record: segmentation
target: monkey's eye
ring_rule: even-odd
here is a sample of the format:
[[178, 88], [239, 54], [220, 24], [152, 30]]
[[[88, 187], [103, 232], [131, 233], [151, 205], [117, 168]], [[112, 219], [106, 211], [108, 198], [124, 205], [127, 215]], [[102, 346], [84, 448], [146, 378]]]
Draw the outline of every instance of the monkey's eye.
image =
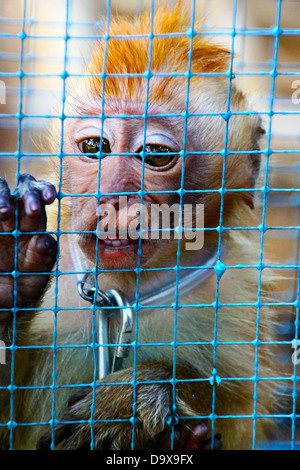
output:
[[[95, 154], [99, 152], [100, 150], [100, 146], [101, 138], [99, 137], [94, 137], [86, 139], [85, 139], [81, 141], [78, 145], [81, 152], [85, 154]], [[108, 141], [108, 140], [103, 138], [102, 141], [102, 145], [101, 152], [105, 154], [107, 153], [111, 153], [110, 145]], [[91, 155], [88, 155], [89, 158], [95, 159], [99, 158], [95, 155], [95, 156]]]
[[[165, 146], [157, 144], [146, 144], [145, 149], [145, 163], [153, 167], [159, 168], [167, 166], [174, 160], [175, 155], [173, 154], [171, 149]], [[144, 151], [142, 147], [139, 151], [140, 152]]]

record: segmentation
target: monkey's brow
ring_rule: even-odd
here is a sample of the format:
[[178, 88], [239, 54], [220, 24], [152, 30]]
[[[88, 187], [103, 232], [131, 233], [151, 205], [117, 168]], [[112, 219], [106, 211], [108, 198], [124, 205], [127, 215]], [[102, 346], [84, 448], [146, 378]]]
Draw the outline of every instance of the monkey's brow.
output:
[[[107, 109], [104, 113], [105, 117], [112, 118], [125, 118], [132, 119], [130, 118], [151, 119], [162, 119], [163, 121], [171, 126], [182, 124], [183, 118], [181, 113], [170, 113], [172, 116], [168, 116], [169, 113], [166, 113], [166, 110], [162, 110], [155, 106], [149, 105], [147, 115], [145, 118], [145, 103], [139, 103], [141, 104], [134, 103], [106, 102]], [[74, 113], [74, 117], [95, 116], [93, 117], [101, 119], [102, 115], [102, 104], [100, 100], [96, 100], [88, 103], [86, 102], [72, 103], [70, 110]]]

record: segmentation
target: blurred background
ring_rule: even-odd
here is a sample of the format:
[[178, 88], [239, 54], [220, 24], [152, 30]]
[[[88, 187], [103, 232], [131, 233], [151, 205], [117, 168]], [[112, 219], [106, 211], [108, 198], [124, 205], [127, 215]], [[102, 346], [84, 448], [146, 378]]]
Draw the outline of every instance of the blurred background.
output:
[[[282, 282], [277, 298], [288, 305], [282, 308], [282, 324], [278, 334], [280, 340], [289, 341], [294, 337], [294, 325], [296, 309], [292, 304], [297, 298], [297, 282], [299, 274], [299, 240], [300, 210], [300, 104], [292, 103], [292, 95], [295, 91], [293, 82], [300, 79], [300, 0], [285, 0], [281, 1], [280, 26], [283, 31], [279, 38], [276, 70], [279, 74], [273, 79], [275, 48], [274, 28], [278, 26], [279, 0], [237, 0], [236, 31], [234, 46], [235, 58], [234, 71], [240, 87], [243, 91], [255, 94], [256, 110], [263, 113], [273, 110], [271, 126], [272, 131], [270, 145], [273, 151], [269, 158], [269, 177], [268, 184], [273, 190], [268, 196], [266, 223], [271, 229], [265, 233], [264, 253], [274, 264], [288, 266], [282, 270], [288, 273], [288, 279]], [[6, 89], [6, 103], [0, 92], [0, 176], [6, 178], [14, 188], [18, 160], [16, 152], [25, 153], [19, 161], [21, 172], [29, 172], [41, 179], [48, 161], [58, 157], [40, 154], [44, 152], [45, 132], [50, 122], [59, 113], [63, 89], [63, 79], [60, 75], [64, 70], [66, 22], [66, 0], [1, 0], [0, 6], [0, 78]], [[67, 61], [66, 69], [69, 74], [81, 74], [89, 60], [89, 56], [107, 8], [107, 0], [69, 0]], [[196, 0], [196, 18], [204, 20], [199, 31], [210, 31], [212, 39], [231, 48], [234, 11], [234, 0]], [[150, 6], [150, 0], [111, 0], [111, 11], [120, 15], [137, 14]], [[285, 362], [287, 367], [291, 367], [291, 344], [288, 343], [281, 357], [273, 359]], [[282, 437], [288, 447], [291, 437], [291, 419]], [[264, 126], [267, 131], [270, 124], [269, 115], [263, 115]], [[292, 384], [285, 386], [285, 393], [291, 396]], [[192, 0], [185, 0], [187, 9], [192, 10]], [[262, 142], [263, 149], [268, 146], [267, 135]], [[21, 122], [16, 114], [20, 112], [25, 115]], [[276, 85], [272, 101], [272, 85]], [[26, 74], [22, 77], [19, 73], [20, 69]], [[163, 2], [156, 0], [156, 7]], [[291, 400], [289, 412], [293, 411]], [[298, 441], [298, 426], [295, 434]], [[177, 0], [168, 2], [175, 5]], [[25, 33], [27, 38], [22, 42]]]

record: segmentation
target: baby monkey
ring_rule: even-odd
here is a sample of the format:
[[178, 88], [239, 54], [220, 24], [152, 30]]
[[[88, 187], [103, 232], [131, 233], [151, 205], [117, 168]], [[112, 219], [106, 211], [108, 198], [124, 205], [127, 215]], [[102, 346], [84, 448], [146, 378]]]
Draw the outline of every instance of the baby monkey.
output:
[[[13, 428], [14, 449], [49, 448], [50, 444], [66, 449], [88, 449], [92, 440], [95, 449], [130, 449], [133, 441], [135, 449], [163, 449], [172, 425], [180, 437], [178, 448], [207, 448], [207, 433], [217, 434], [214, 440], [218, 449], [221, 434], [224, 449], [252, 448], [254, 432], [257, 441], [266, 437], [276, 405], [277, 386], [269, 378], [278, 374], [268, 347], [258, 348], [259, 341], [265, 345], [273, 339], [272, 329], [274, 322], [272, 308], [265, 305], [274, 280], [265, 274], [259, 294], [257, 268], [234, 269], [242, 264], [248, 267], [258, 262], [260, 240], [255, 230], [229, 230], [228, 227], [256, 227], [260, 222], [254, 203], [254, 190], [260, 166], [259, 142], [262, 132], [260, 116], [252, 113], [247, 99], [229, 76], [231, 53], [200, 35], [189, 35], [188, 22], [180, 1], [176, 8], [160, 7], [154, 17], [152, 34], [150, 13], [133, 20], [117, 17], [111, 19], [108, 34], [96, 44], [86, 76], [67, 93], [63, 123], [63, 157], [54, 174], [49, 174], [49, 182], [37, 181], [30, 175], [20, 176], [16, 193], [12, 196], [5, 180], [0, 179], [0, 325], [2, 337], [9, 346], [13, 340], [18, 347], [14, 351], [14, 423], [36, 423]], [[186, 292], [172, 297], [167, 304], [138, 309], [135, 319], [135, 333], [130, 354], [121, 370], [109, 375], [95, 387], [93, 383], [94, 355], [92, 347], [94, 322], [93, 310], [78, 296], [75, 276], [63, 274], [75, 271], [72, 256], [74, 243], [81, 263], [89, 270], [99, 267], [98, 285], [102, 290], [119, 289], [132, 301], [174, 284], [179, 267], [183, 280], [190, 269], [207, 271], [210, 275], [199, 277]], [[119, 236], [128, 232], [129, 224], [151, 228], [151, 206], [163, 205], [187, 207], [204, 206], [204, 242], [199, 248], [188, 249], [187, 238], [142, 237], [138, 239]], [[7, 366], [1, 366], [0, 412], [2, 424], [10, 420], [11, 363], [8, 356]], [[116, 233], [105, 239], [98, 236], [99, 210], [109, 203], [117, 215]], [[53, 127], [49, 140], [54, 152], [62, 130]], [[2, 425], [0, 439], [3, 448], [8, 445], [10, 429]], [[62, 178], [58, 215], [54, 205], [59, 174]], [[143, 203], [143, 215], [137, 211], [128, 216], [131, 207]], [[118, 325], [112, 320], [111, 343]], [[199, 227], [197, 217], [192, 217], [193, 229]], [[126, 195], [126, 206], [120, 203], [119, 195]], [[208, 267], [208, 259], [216, 260]]]

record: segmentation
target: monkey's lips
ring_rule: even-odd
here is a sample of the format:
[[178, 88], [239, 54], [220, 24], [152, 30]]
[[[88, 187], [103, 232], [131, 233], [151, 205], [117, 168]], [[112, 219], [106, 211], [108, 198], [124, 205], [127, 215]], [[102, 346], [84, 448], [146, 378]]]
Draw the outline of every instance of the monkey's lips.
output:
[[143, 240], [140, 246], [139, 244], [139, 240], [125, 239], [114, 239], [112, 240], [106, 239], [104, 240], [99, 240], [98, 246], [99, 250], [99, 264], [103, 266], [104, 269], [136, 269], [138, 262], [138, 250], [141, 245], [141, 254], [140, 257], [142, 262], [149, 257], [149, 244]]
[[99, 239], [93, 234], [83, 234], [80, 238], [79, 243], [82, 250], [93, 263], [97, 260], [97, 265], [103, 269], [135, 269], [138, 264], [138, 249], [141, 248], [140, 261], [142, 266], [153, 254], [153, 247], [149, 240], [142, 239], [140, 244], [139, 239], [135, 240], [130, 238], [122, 239], [117, 236], [111, 239], [107, 238], [103, 240]]
[[108, 238], [104, 240], [100, 240], [100, 243], [102, 243], [105, 245], [104, 249], [111, 250], [120, 250], [129, 249], [133, 247], [138, 247], [138, 240], [126, 239], [108, 239]]

